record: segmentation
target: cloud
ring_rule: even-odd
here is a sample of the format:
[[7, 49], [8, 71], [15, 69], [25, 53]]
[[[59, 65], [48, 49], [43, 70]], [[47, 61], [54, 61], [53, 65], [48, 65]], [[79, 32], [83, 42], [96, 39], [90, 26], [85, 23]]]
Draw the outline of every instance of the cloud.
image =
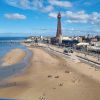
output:
[[90, 20], [92, 24], [100, 24], [100, 13], [94, 12], [90, 15], [89, 22]]
[[68, 1], [53, 0], [46, 0], [48, 1], [44, 0], [5, 0], [8, 5], [16, 7], [23, 9], [36, 10], [38, 10], [44, 12], [50, 12], [56, 10], [55, 8], [54, 10], [55, 6], [56, 6], [64, 8], [72, 7], [72, 3]]
[[81, 11], [75, 12], [67, 11], [65, 14], [65, 15], [68, 19], [67, 22], [72, 23], [87, 23], [89, 18], [89, 15], [84, 12], [85, 11]]
[[14, 19], [25, 20], [26, 18], [26, 16], [18, 13], [9, 13], [11, 14], [7, 14], [3, 15], [6, 17], [4, 18], [10, 19]]
[[85, 11], [81, 11], [75, 12], [67, 11], [65, 14], [66, 19], [67, 17], [67, 21], [65, 22], [72, 23], [87, 23], [96, 24], [100, 24], [100, 13], [94, 12], [90, 14], [85, 13]]
[[[87, 23], [100, 25], [100, 13], [94, 12], [90, 14], [86, 13], [83, 9], [82, 11], [74, 12], [71, 11], [61, 12], [61, 16], [65, 18], [66, 18], [66, 22], [69, 23]], [[59, 13], [54, 12], [50, 12], [48, 15], [48, 16], [53, 18], [57, 18], [57, 14]]]
[[30, 8], [29, 4], [31, 3], [27, 0], [6, 0], [6, 3], [12, 6], [21, 8], [25, 9], [29, 9]]
[[47, 6], [43, 8], [42, 11], [45, 12], [49, 12], [53, 11], [54, 7], [52, 6]]
[[49, 0], [49, 3], [52, 5], [62, 7], [69, 8], [67, 7], [72, 7], [72, 3], [66, 0], [66, 1], [53, 0]]
[[74, 20], [85, 20], [90, 16], [87, 14], [83, 11], [75, 12], [67, 11], [66, 14], [67, 17]]
[[56, 18], [57, 18], [57, 13], [55, 12], [50, 12], [49, 15], [49, 17]]
[[44, 1], [42, 0], [6, 0], [6, 3], [12, 6], [24, 9], [35, 10], [39, 10], [43, 12], [49, 12], [53, 10], [54, 9], [52, 5], [44, 5]]
[[68, 20], [65, 22], [70, 23], [87, 23], [87, 21], [85, 20]]

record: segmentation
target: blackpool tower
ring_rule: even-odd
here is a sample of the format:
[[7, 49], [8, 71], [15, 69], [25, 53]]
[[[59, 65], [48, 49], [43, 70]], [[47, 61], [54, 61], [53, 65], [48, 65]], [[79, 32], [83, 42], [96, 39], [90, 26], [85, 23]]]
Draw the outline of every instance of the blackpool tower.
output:
[[61, 23], [61, 15], [59, 11], [57, 18], [58, 20], [57, 24], [57, 28], [56, 39], [59, 44], [63, 43], [62, 42], [62, 36]]

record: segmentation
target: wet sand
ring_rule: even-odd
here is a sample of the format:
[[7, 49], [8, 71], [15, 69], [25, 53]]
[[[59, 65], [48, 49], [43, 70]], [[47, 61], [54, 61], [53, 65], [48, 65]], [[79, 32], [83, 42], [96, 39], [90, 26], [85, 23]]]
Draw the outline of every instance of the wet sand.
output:
[[3, 97], [8, 98], [15, 98], [19, 100], [100, 100], [100, 81], [99, 75], [100, 77], [100, 71], [95, 70], [95, 68], [91, 68], [89, 65], [81, 63], [75, 63], [72, 61], [68, 59], [65, 60], [60, 57], [54, 55], [50, 53], [51, 54], [49, 54], [43, 50], [38, 48], [29, 48], [32, 50], [33, 54], [33, 56], [31, 60], [31, 66], [25, 72], [8, 79], [4, 80], [0, 86], [0, 97], [3, 98]]
[[3, 66], [7, 66], [15, 64], [20, 62], [25, 56], [25, 52], [21, 49], [15, 48], [17, 49], [14, 49], [7, 53], [2, 60], [4, 62], [0, 65]]

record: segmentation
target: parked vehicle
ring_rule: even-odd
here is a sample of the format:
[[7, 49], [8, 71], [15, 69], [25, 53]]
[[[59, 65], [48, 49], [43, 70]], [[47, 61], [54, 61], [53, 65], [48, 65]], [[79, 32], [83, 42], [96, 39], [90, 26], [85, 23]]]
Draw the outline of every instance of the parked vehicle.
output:
[[69, 48], [65, 48], [63, 52], [64, 53], [73, 53], [73, 50]]
[[63, 53], [68, 53], [68, 50], [66, 49], [64, 49]]

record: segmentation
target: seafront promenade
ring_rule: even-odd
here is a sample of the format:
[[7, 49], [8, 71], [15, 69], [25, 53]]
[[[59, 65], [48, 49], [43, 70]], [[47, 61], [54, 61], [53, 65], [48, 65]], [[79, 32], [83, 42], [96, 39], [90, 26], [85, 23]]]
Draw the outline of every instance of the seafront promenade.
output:
[[[83, 59], [87, 60], [87, 62], [91, 61], [90, 62], [98, 63], [96, 64], [100, 65], [100, 57], [96, 56], [89, 55], [88, 53], [81, 52], [74, 50], [74, 52], [72, 53], [65, 53], [70, 56], [70, 58], [77, 59], [75, 60], [79, 59], [77, 57], [83, 58]], [[50, 49], [60, 53], [64, 53], [63, 52], [65, 48], [64, 48], [57, 46], [45, 44], [39, 44], [44, 47], [50, 48]], [[75, 58], [73, 58], [73, 57], [74, 57]]]

